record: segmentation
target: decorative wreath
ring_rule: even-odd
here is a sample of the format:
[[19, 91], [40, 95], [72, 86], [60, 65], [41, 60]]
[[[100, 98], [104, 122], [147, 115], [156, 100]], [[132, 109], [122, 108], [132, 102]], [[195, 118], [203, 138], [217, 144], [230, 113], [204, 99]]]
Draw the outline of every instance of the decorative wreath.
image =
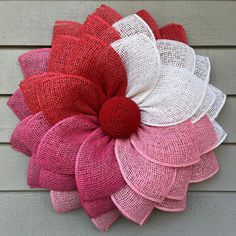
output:
[[140, 225], [144, 224], [155, 207], [164, 211], [176, 212], [184, 211], [186, 203], [186, 194], [189, 184], [203, 181], [214, 175], [218, 170], [217, 160], [213, 151], [225, 138], [226, 134], [215, 120], [225, 101], [226, 95], [209, 83], [210, 63], [208, 57], [197, 55], [193, 49], [187, 45], [187, 38], [183, 26], [173, 23], [159, 28], [148, 12], [143, 10], [124, 18], [108, 6], [102, 5], [82, 23], [67, 21], [56, 21], [53, 31], [52, 48], [42, 48], [25, 53], [18, 58], [25, 79], [21, 82], [19, 88], [7, 102], [10, 107], [21, 120], [12, 134], [11, 141], [13, 148], [29, 156], [28, 183], [31, 188], [46, 188], [50, 190], [52, 204], [57, 212], [65, 212], [82, 207], [95, 226], [102, 231], [106, 231], [121, 214]]

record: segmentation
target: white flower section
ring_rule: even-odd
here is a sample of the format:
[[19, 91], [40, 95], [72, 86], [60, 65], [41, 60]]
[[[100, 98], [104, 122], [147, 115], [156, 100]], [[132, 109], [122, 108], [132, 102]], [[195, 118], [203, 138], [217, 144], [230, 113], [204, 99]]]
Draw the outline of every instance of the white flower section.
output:
[[196, 55], [196, 62], [194, 74], [199, 78], [203, 80], [204, 81], [205, 81], [209, 82], [210, 74], [210, 70], [211, 68], [209, 58], [204, 56], [198, 55]]
[[225, 140], [227, 136], [227, 134], [223, 129], [217, 122], [213, 120], [212, 123], [213, 126], [217, 136], [217, 140], [218, 140], [214, 148], [214, 149], [220, 145]]
[[123, 38], [142, 33], [143, 34], [150, 38], [153, 42], [155, 42], [155, 38], [153, 33], [149, 26], [147, 24], [142, 18], [135, 14], [133, 14], [122, 19], [112, 25], [120, 34], [122, 37]]
[[216, 98], [214, 102], [208, 111], [207, 114], [211, 120], [212, 120], [216, 119], [219, 113], [223, 107], [225, 103], [226, 99], [226, 94], [225, 94], [220, 90], [214, 86], [210, 84], [209, 85], [210, 89], [215, 93]]
[[205, 96], [201, 105], [194, 114], [192, 118], [191, 118], [193, 123], [197, 122], [199, 120], [205, 115], [207, 114], [213, 105], [216, 99], [216, 97], [215, 93], [211, 90], [209, 86], [208, 85]]
[[205, 95], [205, 84], [197, 77], [188, 71], [174, 67], [168, 70], [165, 69], [161, 71], [160, 77], [158, 83], [156, 87], [140, 106], [141, 114], [141, 120], [143, 124], [154, 126], [165, 126], [174, 125], [182, 122], [193, 116], [201, 104]]
[[160, 54], [161, 62], [162, 66], [167, 66], [169, 67], [176, 66], [176, 67], [188, 70], [193, 73], [195, 69], [196, 60], [196, 56], [194, 50], [190, 47], [187, 45], [183, 43], [171, 40], [157, 40], [156, 43], [157, 48]]
[[159, 54], [155, 45], [148, 37], [143, 34], [135, 35], [113, 42], [115, 43], [110, 44], [119, 55], [123, 62], [126, 68], [128, 80], [128, 85], [126, 93], [126, 96], [132, 99], [138, 104], [146, 98], [157, 85], [160, 72], [160, 58]]

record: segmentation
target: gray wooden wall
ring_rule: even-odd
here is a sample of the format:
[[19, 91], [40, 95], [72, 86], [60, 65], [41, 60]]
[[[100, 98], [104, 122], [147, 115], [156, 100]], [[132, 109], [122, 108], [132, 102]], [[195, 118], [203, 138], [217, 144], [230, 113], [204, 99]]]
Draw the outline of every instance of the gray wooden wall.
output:
[[[188, 34], [190, 43], [199, 53], [210, 57], [212, 64], [211, 82], [228, 94], [227, 102], [218, 120], [229, 134], [224, 144], [217, 150], [217, 154], [221, 169], [217, 176], [206, 182], [194, 185], [189, 193], [187, 210], [183, 213], [165, 213], [156, 210], [146, 225], [141, 227], [121, 218], [105, 235], [191, 235], [215, 236], [220, 235], [236, 235], [236, 126], [236, 30], [235, 26], [236, 20], [236, 2], [230, 1], [120, 1], [106, 1], [105, 3], [115, 8], [125, 16], [143, 8], [149, 10], [153, 15], [160, 26], [170, 22], [179, 22], [185, 26]], [[13, 236], [17, 235], [28, 236], [41, 235], [45, 236], [54, 235], [58, 236], [71, 235], [101, 235], [89, 221], [85, 214], [80, 210], [63, 215], [56, 214], [51, 206], [48, 192], [30, 190], [26, 183], [26, 177], [28, 158], [12, 150], [9, 144], [10, 135], [18, 121], [6, 105], [8, 98], [16, 89], [22, 77], [17, 62], [17, 56], [30, 49], [50, 45], [51, 34], [50, 30], [55, 20], [60, 19], [83, 21], [87, 15], [103, 2], [91, 1], [0, 1], [0, 8], [0, 236]]]

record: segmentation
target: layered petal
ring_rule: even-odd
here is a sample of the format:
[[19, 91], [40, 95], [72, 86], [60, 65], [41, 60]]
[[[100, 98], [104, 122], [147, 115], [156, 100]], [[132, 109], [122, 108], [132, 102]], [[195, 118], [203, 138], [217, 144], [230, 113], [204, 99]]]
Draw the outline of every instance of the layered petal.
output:
[[116, 209], [113, 210], [108, 212], [102, 215], [95, 218], [92, 218], [91, 220], [96, 227], [101, 231], [103, 232], [107, 231], [112, 224], [120, 217], [120, 212]]
[[150, 200], [155, 202], [159, 202], [163, 201], [168, 194], [173, 183], [175, 179], [176, 173], [176, 169], [174, 168], [162, 166], [154, 162], [149, 160], [137, 151], [135, 147], [131, 143], [127, 138], [127, 140], [117, 139], [115, 147], [115, 154], [122, 174], [127, 184], [134, 191], [143, 197]]
[[89, 16], [88, 17], [84, 23], [81, 28], [81, 32], [80, 37], [83, 37], [83, 34], [88, 34], [92, 35], [105, 42], [109, 44], [121, 38], [121, 37], [118, 31], [115, 29], [106, 21], [101, 17], [95, 14], [93, 14]]
[[25, 127], [26, 126], [28, 121], [30, 120], [32, 116], [30, 115], [29, 115], [20, 122], [18, 123], [13, 132], [11, 136], [10, 142], [12, 147], [16, 150], [16, 151], [21, 152], [28, 156], [31, 156], [31, 150], [26, 146], [25, 145], [22, 141], [22, 132], [24, 131]]
[[117, 192], [111, 195], [112, 200], [116, 206], [122, 214], [123, 215], [134, 222], [140, 224], [140, 225], [144, 224], [154, 208], [155, 204], [154, 202], [142, 197], [134, 191], [127, 185], [121, 189]]
[[216, 97], [216, 98], [214, 102], [207, 112], [207, 114], [210, 118], [212, 120], [216, 119], [218, 115], [222, 109], [225, 103], [226, 99], [226, 94], [225, 94], [220, 90], [212, 85], [209, 85], [209, 87], [214, 93]]
[[151, 29], [154, 35], [155, 39], [160, 39], [161, 37], [159, 30], [159, 28], [154, 19], [146, 10], [141, 10], [135, 13], [144, 20], [148, 25]]
[[105, 99], [104, 95], [95, 83], [82, 77], [70, 75], [66, 75], [57, 73], [46, 73], [37, 76], [31, 77], [21, 83], [21, 89], [23, 93], [28, 106], [30, 107], [32, 112], [34, 112], [38, 110], [42, 111], [47, 121], [51, 124], [55, 124], [61, 120], [79, 113], [83, 113], [91, 115], [95, 115], [99, 110]]
[[99, 8], [96, 9], [95, 14], [101, 17], [102, 18], [111, 25], [115, 23], [117, 21], [121, 19], [122, 17], [119, 13], [110, 7], [106, 5], [102, 4]]
[[211, 177], [216, 174], [219, 169], [218, 163], [215, 155], [213, 151], [211, 151], [201, 156], [201, 161], [198, 163], [192, 166], [192, 173], [190, 182], [193, 183], [201, 182]]
[[213, 126], [217, 137], [217, 141], [211, 150], [215, 149], [217, 147], [226, 139], [227, 135], [227, 134], [221, 126], [214, 120], [213, 119], [212, 124]]
[[187, 36], [185, 30], [183, 26], [179, 24], [176, 24], [172, 23], [164, 26], [159, 29], [160, 37], [162, 39], [166, 39], [178, 41], [183, 43], [187, 44]]
[[126, 96], [130, 98], [138, 104], [147, 97], [156, 86], [157, 85], [161, 68], [160, 67], [160, 56], [157, 50], [155, 45], [149, 38], [142, 34], [136, 35], [125, 38], [112, 43], [112, 46], [117, 53], [118, 53], [124, 64], [127, 72], [128, 82], [128, 86], [126, 92]]
[[70, 36], [79, 37], [79, 36], [81, 32], [81, 24], [79, 22], [67, 21], [57, 20], [54, 25], [53, 29], [52, 44], [54, 44], [54, 43], [58, 37], [67, 35]]
[[49, 63], [49, 71], [54, 72], [58, 72], [66, 74], [71, 74], [84, 77], [97, 85], [103, 92], [107, 97], [118, 96], [123, 96], [125, 93], [127, 85], [127, 78], [125, 68], [119, 56], [112, 47], [101, 40], [91, 35], [84, 34], [82, 38], [77, 38], [69, 36], [60, 37], [58, 40], [56, 40], [53, 46]]
[[25, 78], [27, 78], [33, 75], [40, 74], [46, 72], [48, 69], [48, 65], [49, 57], [51, 50], [50, 48], [43, 48], [39, 49], [35, 49], [21, 55], [18, 59], [19, 63], [20, 63], [21, 69], [23, 73]]
[[186, 198], [185, 198], [182, 200], [177, 200], [166, 198], [163, 202], [159, 203], [157, 203], [155, 207], [160, 210], [170, 212], [180, 212], [185, 210], [186, 206]]
[[60, 174], [66, 174], [73, 175], [75, 171], [75, 163], [76, 157], [81, 145], [88, 135], [94, 130], [98, 127], [97, 117], [81, 114], [79, 115], [73, 116], [65, 119], [59, 122], [50, 129], [43, 137], [39, 145], [35, 158], [42, 168]]
[[51, 127], [45, 119], [42, 113], [41, 112], [34, 115], [30, 116], [30, 119], [28, 119], [27, 124], [26, 122], [23, 128], [22, 126], [21, 136], [21, 140], [20, 140], [28, 149], [31, 153], [35, 153], [42, 138]]
[[191, 165], [200, 161], [200, 157], [199, 142], [197, 134], [195, 127], [190, 120], [188, 120], [178, 125], [167, 127], [160, 127], [142, 126], [137, 132], [130, 137], [130, 141], [137, 151], [146, 159], [158, 164], [166, 166], [177, 167], [183, 167]]
[[[50, 52], [51, 49], [47, 48], [44, 48], [40, 49], [35, 49], [21, 55], [18, 59], [25, 79], [33, 75], [40, 74], [46, 72], [48, 68], [48, 63]], [[18, 89], [10, 98], [7, 103], [8, 105], [18, 117], [21, 120], [31, 114], [31, 112], [26, 103], [23, 95], [21, 91]]]
[[114, 150], [114, 139], [108, 137], [99, 127], [89, 135], [82, 144], [79, 150], [76, 160], [75, 172], [77, 185], [82, 201], [91, 201], [101, 199], [109, 196], [116, 191], [125, 184], [124, 180], [120, 172], [119, 167], [116, 160]]
[[77, 209], [81, 207], [80, 199], [79, 196], [78, 191], [65, 191], [67, 192], [59, 191], [55, 191], [51, 190], [50, 193], [51, 201], [54, 208], [57, 213], [63, 213], [68, 212], [72, 210]]
[[50, 190], [61, 191], [72, 191], [76, 190], [76, 185], [74, 175], [64, 175], [55, 173], [44, 169], [38, 164], [33, 155], [30, 160], [29, 166], [28, 169], [28, 175], [27, 179], [28, 181], [28, 185], [32, 188], [46, 188]]
[[93, 219], [101, 216], [107, 213], [116, 209], [116, 207], [110, 197], [110, 196], [91, 201], [83, 201], [81, 198], [81, 202], [84, 210], [91, 220], [92, 219]]
[[22, 120], [31, 114], [30, 110], [26, 104], [22, 93], [18, 88], [9, 99], [7, 103], [7, 104], [20, 120]]
[[175, 200], [182, 200], [186, 198], [186, 196], [192, 173], [192, 166], [186, 166], [188, 167], [178, 168], [177, 169], [175, 180], [171, 187], [170, 191], [168, 194], [167, 198]]
[[142, 18], [135, 14], [128, 16], [118, 21], [112, 25], [120, 34], [122, 38], [130, 37], [130, 36], [139, 34], [143, 34], [148, 37], [151, 41], [155, 42], [155, 38], [152, 31], [148, 25]]

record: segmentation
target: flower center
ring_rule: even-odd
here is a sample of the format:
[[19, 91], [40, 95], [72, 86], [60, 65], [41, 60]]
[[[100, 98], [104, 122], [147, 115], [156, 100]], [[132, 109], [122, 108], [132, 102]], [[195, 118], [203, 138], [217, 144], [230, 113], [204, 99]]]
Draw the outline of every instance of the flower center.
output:
[[138, 129], [140, 122], [140, 111], [138, 106], [135, 102], [130, 99], [126, 97], [112, 97], [105, 102], [101, 108], [99, 112], [99, 119], [100, 125], [104, 132], [108, 134], [110, 137], [117, 138], [127, 138]]

